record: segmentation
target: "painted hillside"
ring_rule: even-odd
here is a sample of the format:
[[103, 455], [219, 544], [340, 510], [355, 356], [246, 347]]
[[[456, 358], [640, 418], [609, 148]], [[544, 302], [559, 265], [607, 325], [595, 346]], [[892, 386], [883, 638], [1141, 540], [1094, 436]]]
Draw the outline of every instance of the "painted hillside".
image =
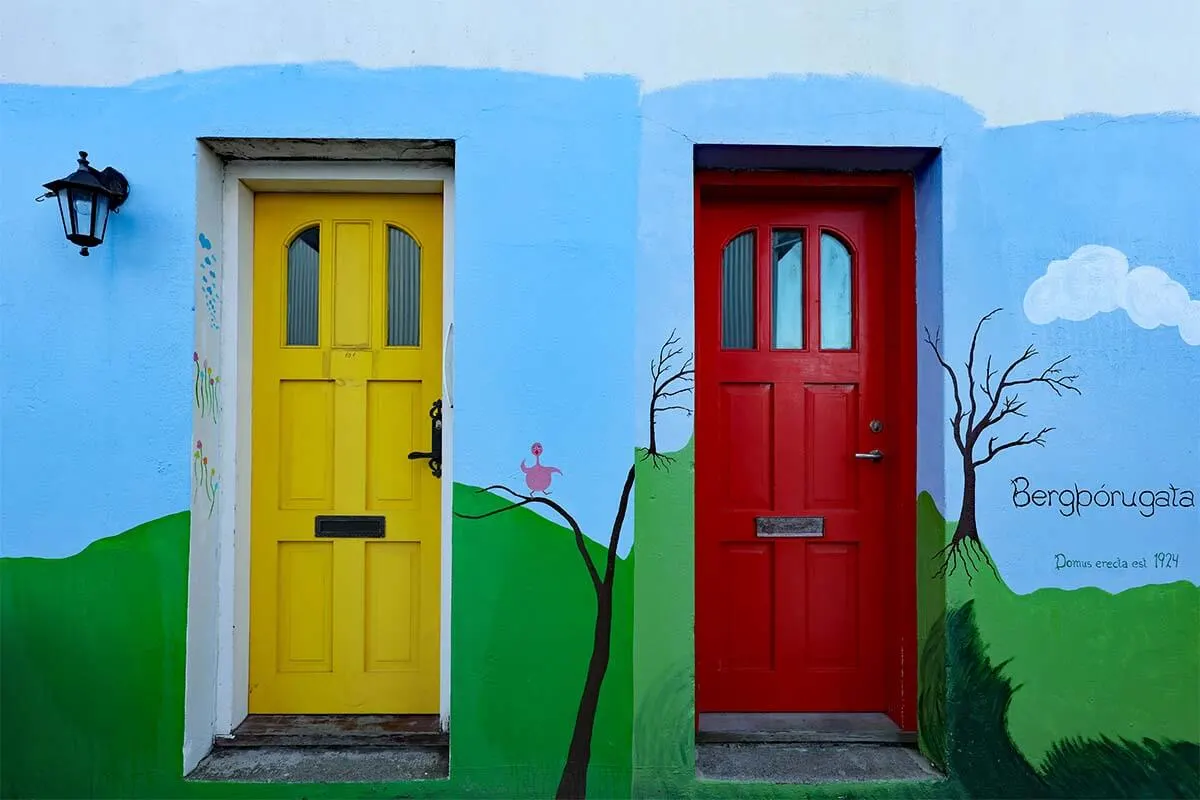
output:
[[[952, 606], [926, 641], [922, 664], [938, 660], [929, 653], [944, 646], [947, 676], [944, 741], [935, 722], [922, 738], [972, 797], [1200, 797], [1200, 639], [1200, 587], [1187, 582], [1138, 587], [1114, 594], [1097, 589], [1041, 589], [1022, 596], [1011, 591], [998, 576], [984, 570], [968, 584], [962, 573], [952, 575], [946, 590]], [[932, 498], [923, 492], [918, 501], [919, 536], [922, 541], [950, 541], [954, 526], [944, 520]], [[933, 563], [921, 563], [922, 577], [934, 574]], [[923, 706], [922, 723], [939, 716]], [[922, 675], [922, 687], [937, 681]]]
[[[344, 797], [551, 797], [560, 776], [591, 645], [595, 601], [573, 541], [564, 529], [522, 509], [486, 520], [455, 523], [454, 584], [472, 587], [453, 608], [453, 687], [452, 778], [447, 781], [383, 785], [331, 784], [322, 786], [198, 784], [181, 780], [188, 531], [187, 513], [173, 514], [95, 543], [77, 555], [62, 559], [0, 559], [0, 796], [5, 798]], [[618, 561], [612, 659], [601, 697], [589, 776], [592, 797], [620, 797], [629, 793], [631, 560]], [[455, 486], [456, 511], [486, 510], [499, 502], [464, 486]], [[604, 549], [592, 544], [593, 557], [601, 557]]]
[[[1025, 595], [1016, 594], [987, 571], [967, 585], [961, 574], [952, 576], [946, 592], [956, 607], [971, 599], [979, 635], [994, 663], [1007, 663], [1005, 673], [1019, 689], [1008, 711], [1008, 728], [1021, 752], [1034, 763], [1042, 763], [1057, 740], [1068, 737], [1126, 737], [1137, 741], [1145, 737], [1200, 741], [1200, 639], [1200, 587], [1185, 581], [1139, 587], [1114, 594], [1095, 588], [1068, 590], [1047, 587]], [[948, 542], [954, 525], [945, 521], [929, 494], [921, 493], [918, 503], [920, 538], [932, 540], [943, 534]], [[932, 574], [932, 564], [924, 563], [925, 575]]]

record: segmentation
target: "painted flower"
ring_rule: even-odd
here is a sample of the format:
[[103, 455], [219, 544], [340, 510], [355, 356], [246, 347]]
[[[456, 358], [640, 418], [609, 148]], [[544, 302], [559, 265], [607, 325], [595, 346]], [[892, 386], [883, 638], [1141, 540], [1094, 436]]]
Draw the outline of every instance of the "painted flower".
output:
[[202, 448], [202, 442], [198, 439], [195, 444], [195, 447], [198, 449]]
[[203, 465], [207, 465], [208, 463], [208, 459], [205, 455], [205, 457], [203, 457], [202, 462]]
[[193, 356], [194, 363], [199, 361], [199, 357], [198, 352], [194, 351]]

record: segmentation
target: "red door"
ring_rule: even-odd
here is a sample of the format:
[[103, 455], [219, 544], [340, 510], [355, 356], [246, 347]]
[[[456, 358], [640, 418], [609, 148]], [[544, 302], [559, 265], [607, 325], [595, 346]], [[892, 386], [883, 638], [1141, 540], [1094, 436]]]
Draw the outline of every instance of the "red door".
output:
[[[890, 537], [913, 529], [889, 516], [889, 499], [912, 457], [898, 431], [908, 421], [899, 381], [890, 381], [888, 340], [916, 334], [895, 330], [902, 313], [889, 313], [888, 288], [898, 274], [887, 203], [869, 200], [749, 199], [743, 194], [733, 199], [698, 199], [696, 260], [697, 379], [696, 418], [696, 583], [697, 703], [699, 711], [784, 712], [896, 712], [901, 676], [889, 674], [903, 646], [896, 627], [912, 614], [889, 613], [889, 604], [913, 602], [889, 574]], [[912, 558], [892, 568], [914, 571]]]

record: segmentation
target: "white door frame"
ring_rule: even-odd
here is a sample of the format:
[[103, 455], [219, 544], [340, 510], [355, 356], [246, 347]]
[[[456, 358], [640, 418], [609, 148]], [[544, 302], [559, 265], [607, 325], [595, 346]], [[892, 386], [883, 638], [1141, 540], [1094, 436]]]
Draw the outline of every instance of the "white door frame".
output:
[[[190, 551], [185, 700], [184, 773], [188, 773], [211, 748], [212, 738], [229, 735], [248, 713], [249, 611], [250, 446], [252, 347], [253, 196], [256, 191], [333, 192], [442, 193], [444, 200], [443, 237], [443, 463], [441, 481], [441, 580], [439, 710], [442, 729], [448, 731], [450, 711], [453, 442], [454, 431], [453, 380], [454, 176], [452, 166], [391, 161], [276, 161], [256, 160], [220, 162], [210, 151], [198, 158], [198, 203], [219, 201], [220, 209], [197, 207], [197, 218], [220, 219], [221, 294], [219, 364], [223, 365], [220, 396], [223, 420], [219, 430], [218, 470], [223, 484], [233, 491], [220, 493], [213, 518], [214, 542], [197, 542], [195, 523]], [[216, 576], [216, 587], [191, 578], [195, 575]], [[215, 656], [193, 650], [212, 647], [215, 638]], [[197, 304], [196, 315], [206, 314], [204, 304]]]

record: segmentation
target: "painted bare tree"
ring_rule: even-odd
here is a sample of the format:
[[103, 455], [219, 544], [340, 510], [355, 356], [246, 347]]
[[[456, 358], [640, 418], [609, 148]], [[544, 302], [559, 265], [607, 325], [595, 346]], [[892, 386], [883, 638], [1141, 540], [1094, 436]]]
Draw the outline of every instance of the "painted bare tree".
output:
[[[940, 331], [932, 334], [925, 328], [925, 338], [951, 382], [956, 410], [950, 420], [955, 443], [962, 459], [963, 479], [963, 497], [956, 530], [950, 542], [934, 556], [939, 565], [934, 577], [944, 577], [962, 566], [969, 582], [978, 569], [977, 557], [996, 574], [994, 565], [980, 541], [976, 513], [977, 471], [1004, 451], [1028, 445], [1044, 446], [1046, 437], [1054, 428], [1044, 426], [1036, 433], [1027, 430], [1014, 439], [1001, 442], [993, 429], [1009, 417], [1025, 417], [1025, 403], [1018, 394], [1021, 387], [1047, 387], [1060, 397], [1066, 392], [1081, 393], [1074, 383], [1078, 376], [1064, 373], [1063, 366], [1070, 356], [1065, 356], [1053, 362], [1037, 375], [1017, 377], [1017, 370], [1039, 354], [1032, 344], [1001, 372], [992, 368], [992, 356], [987, 357], [981, 382], [976, 373], [976, 351], [982, 326], [1003, 309], [997, 308], [982, 317], [973, 334], [963, 376], [966, 386], [946, 360], [940, 348]], [[981, 444], [986, 439], [986, 450]]]
[[[569, 526], [596, 596], [596, 612], [592, 650], [565, 764], [556, 795], [560, 800], [585, 798], [593, 732], [602, 686], [610, 660], [614, 580], [618, 545], [635, 481], [635, 465], [631, 464], [623, 483], [609, 536], [603, 574], [588, 551], [583, 531], [575, 518], [560, 504], [548, 498], [523, 494], [503, 485], [485, 486], [480, 492], [502, 492], [515, 502], [479, 515], [455, 514], [466, 519], [482, 519], [536, 503], [548, 507]], [[694, 363], [691, 355], [684, 359], [678, 338], [673, 331], [651, 364], [652, 390], [649, 412], [649, 443], [642, 456], [642, 461], [649, 457], [656, 468], [668, 466], [674, 459], [658, 451], [655, 426], [658, 414], [669, 411], [693, 412], [682, 401], [683, 396], [692, 393], [694, 384]]]

